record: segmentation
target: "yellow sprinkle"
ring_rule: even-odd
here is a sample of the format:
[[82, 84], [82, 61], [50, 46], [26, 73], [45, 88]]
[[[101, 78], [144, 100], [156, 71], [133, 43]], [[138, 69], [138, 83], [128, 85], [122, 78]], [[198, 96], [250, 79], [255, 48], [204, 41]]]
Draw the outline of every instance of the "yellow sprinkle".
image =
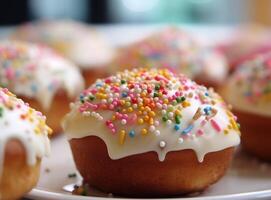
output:
[[46, 128], [48, 132], [49, 135], [52, 134], [53, 130], [48, 126], [46, 126]]
[[145, 121], [141, 118], [139, 118], [138, 121], [139, 124], [143, 124], [144, 122]]
[[181, 115], [181, 111], [177, 109], [176, 111], [175, 109], [175, 114], [177, 115]]
[[127, 112], [133, 112], [133, 108], [131, 107], [130, 106], [127, 110], [129, 111]]
[[169, 100], [168, 102], [168, 99], [164, 99], [163, 102], [166, 104], [168, 104]]
[[123, 105], [125, 104], [125, 101], [124, 100], [120, 100], [120, 104]]
[[151, 117], [155, 117], [155, 115], [156, 115], [154, 111], [150, 111], [152, 112], [149, 112], [149, 114]]
[[122, 112], [125, 113], [128, 111], [126, 109], [122, 109]]
[[149, 116], [147, 115], [145, 116], [144, 117], [144, 121], [147, 121], [145, 122], [149, 121]]
[[238, 130], [238, 127], [236, 123], [233, 119], [230, 119], [230, 122], [233, 128], [233, 129]]
[[143, 111], [145, 110], [145, 107], [144, 106], [140, 106], [140, 110]]
[[232, 113], [227, 110], [226, 113], [228, 117], [232, 117]]
[[141, 130], [141, 134], [145, 136], [146, 134], [147, 136], [147, 132], [148, 133], [146, 129], [145, 128]]
[[138, 111], [138, 115], [142, 115], [142, 111]]
[[182, 103], [183, 108], [184, 107], [185, 108], [190, 106], [191, 104], [189, 102], [185, 101]]
[[112, 117], [112, 120], [115, 120], [116, 118], [116, 116], [114, 114]]
[[142, 92], [141, 95], [143, 97], [147, 96], [146, 95], [146, 92]]
[[126, 136], [126, 134], [125, 130], [121, 130], [119, 136], [119, 142], [122, 146], [124, 144]]
[[154, 122], [153, 118], [150, 118], [149, 120], [149, 124], [152, 125], [154, 124]]
[[225, 136], [226, 135], [230, 132], [226, 129], [224, 131]]
[[228, 129], [232, 129], [232, 126], [230, 124], [226, 127], [228, 127]]

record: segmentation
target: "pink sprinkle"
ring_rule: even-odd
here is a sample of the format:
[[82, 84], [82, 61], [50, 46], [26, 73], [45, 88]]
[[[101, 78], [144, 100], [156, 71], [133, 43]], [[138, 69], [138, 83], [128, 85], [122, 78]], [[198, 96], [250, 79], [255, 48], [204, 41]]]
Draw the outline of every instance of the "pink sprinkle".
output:
[[221, 130], [220, 126], [219, 126], [215, 120], [212, 119], [210, 120], [211, 124], [216, 131], [220, 132]]
[[12, 79], [15, 77], [15, 73], [13, 69], [11, 68], [7, 68], [6, 71], [6, 77], [11, 80]]
[[207, 121], [206, 120], [202, 120], [200, 124], [202, 127], [206, 124]]
[[202, 130], [200, 128], [197, 132], [197, 136], [198, 135], [200, 136], [204, 134]]

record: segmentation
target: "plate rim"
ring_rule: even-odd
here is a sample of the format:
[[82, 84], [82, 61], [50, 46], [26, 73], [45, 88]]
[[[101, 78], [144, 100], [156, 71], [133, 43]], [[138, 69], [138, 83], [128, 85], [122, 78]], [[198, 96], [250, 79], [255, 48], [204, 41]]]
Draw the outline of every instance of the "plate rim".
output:
[[271, 195], [271, 189], [258, 191], [247, 192], [235, 194], [219, 195], [212, 196], [192, 197], [187, 197], [181, 198], [183, 197], [165, 198], [137, 198], [115, 197], [109, 197], [89, 196], [85, 196], [66, 194], [55, 192], [38, 189], [34, 188], [32, 191], [25, 196], [26, 198], [35, 199], [37, 198], [42, 199], [50, 199], [59, 200], [57, 199], [66, 200], [87, 200], [91, 199], [96, 200], [110, 199], [119, 200], [142, 200], [146, 199], [159, 200], [201, 200], [231, 200], [233, 199], [238, 200], [259, 199], [270, 199]]

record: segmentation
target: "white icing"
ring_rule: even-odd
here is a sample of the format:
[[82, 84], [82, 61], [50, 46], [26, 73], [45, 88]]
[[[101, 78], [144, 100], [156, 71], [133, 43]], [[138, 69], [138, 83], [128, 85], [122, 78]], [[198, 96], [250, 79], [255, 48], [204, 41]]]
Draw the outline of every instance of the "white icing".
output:
[[195, 76], [202, 80], [215, 82], [218, 83], [222, 83], [225, 79], [227, 77], [228, 71], [228, 65], [225, 57], [220, 53], [212, 49], [203, 49], [202, 51], [198, 53], [198, 57], [196, 60], [196, 65], [202, 66], [201, 67], [201, 68]]
[[201, 45], [194, 37], [182, 30], [171, 27], [172, 28], [167, 28], [148, 37], [138, 42], [124, 48], [115, 59], [112, 65], [112, 72], [119, 71], [119, 69], [130, 69], [135, 67], [162, 68], [167, 68], [175, 72], [184, 74], [193, 79], [197, 78], [206, 81], [210, 81], [220, 83], [224, 80], [227, 75], [228, 69], [228, 65], [224, 56], [215, 50]]
[[[33, 165], [36, 163], [37, 159], [49, 155], [50, 151], [50, 146], [48, 136], [47, 136], [49, 130], [45, 127], [41, 127], [40, 132], [36, 134], [35, 130], [40, 122], [40, 120], [45, 120], [45, 117], [35, 113], [31, 115], [33, 121], [26, 120], [22, 120], [19, 115], [28, 113], [29, 108], [22, 100], [18, 99], [14, 96], [9, 96], [4, 92], [0, 89], [0, 107], [4, 110], [0, 119], [0, 125], [2, 133], [0, 135], [0, 179], [3, 168], [6, 145], [9, 140], [15, 139], [21, 142], [26, 152], [26, 161], [28, 165]], [[7, 109], [5, 102], [12, 102], [14, 109]], [[18, 105], [22, 106], [19, 108], [15, 107]]]
[[[238, 68], [231, 77], [228, 78], [227, 84], [223, 92], [226, 100], [236, 109], [241, 111], [246, 112], [252, 113], [264, 116], [271, 116], [271, 68], [266, 66], [265, 61], [270, 60], [271, 54], [267, 54], [265, 55], [261, 55], [246, 62], [240, 66]], [[247, 96], [246, 93], [251, 93], [252, 89], [255, 91], [259, 90], [259, 95], [255, 94], [251, 94], [252, 99], [250, 102], [250, 96]], [[269, 92], [265, 96], [261, 97], [261, 90], [267, 89], [269, 86]]]
[[64, 55], [76, 64], [83, 69], [87, 70], [89, 68], [95, 67], [98, 65], [103, 65], [109, 62], [113, 58], [114, 52], [112, 48], [102, 35], [97, 32], [86, 25], [74, 21], [68, 20], [61, 20], [59, 21], [40, 21], [24, 25], [20, 27], [15, 31], [14, 36], [15, 38], [29, 41], [34, 42], [42, 43], [47, 45], [53, 48]]
[[[88, 136], [96, 136], [102, 139], [105, 143], [107, 147], [109, 156], [113, 159], [117, 159], [132, 155], [153, 151], [157, 153], [160, 161], [164, 160], [167, 153], [173, 151], [178, 151], [186, 149], [192, 149], [196, 154], [199, 162], [203, 161], [204, 157], [207, 153], [221, 150], [238, 145], [240, 141], [238, 130], [234, 129], [229, 129], [227, 134], [224, 134], [224, 130], [228, 128], [229, 122], [229, 114], [223, 102], [219, 102], [214, 105], [203, 103], [198, 99], [192, 98], [188, 98], [188, 102], [192, 105], [182, 109], [182, 117], [180, 126], [180, 130], [176, 131], [172, 121], [161, 122], [163, 111], [157, 111], [154, 120], [161, 123], [149, 126], [149, 130], [147, 135], [140, 135], [141, 128], [146, 128], [146, 124], [141, 125], [137, 123], [127, 124], [122, 121], [114, 122], [118, 130], [124, 130], [128, 134], [132, 129], [137, 135], [132, 138], [127, 134], [124, 144], [119, 144], [119, 132], [112, 133], [109, 128], [105, 126], [105, 121], [112, 119], [112, 114], [116, 111], [97, 109], [94, 114], [81, 112], [80, 113], [79, 108], [82, 104], [78, 101], [72, 105], [71, 112], [64, 117], [63, 127], [68, 139], [81, 138]], [[192, 118], [199, 108], [203, 111], [206, 106], [211, 106], [213, 110], [217, 111], [216, 115], [211, 118], [219, 125], [220, 131], [215, 129], [209, 119], [203, 127], [201, 122], [206, 116], [202, 116], [192, 122]], [[192, 90], [193, 95], [201, 94], [209, 91], [204, 87], [196, 86], [195, 83], [183, 78], [182, 80], [187, 80], [187, 85], [198, 89]], [[181, 83], [176, 79], [168, 84], [171, 89], [167, 90], [169, 96], [176, 93]], [[185, 139], [181, 137], [182, 131], [188, 127], [192, 123], [193, 127]], [[118, 75], [112, 78], [113, 83], [117, 83], [124, 78]], [[205, 97], [215, 99], [219, 98], [216, 94], [210, 91], [211, 97]], [[98, 80], [91, 88], [95, 88], [96, 84], [103, 84], [103, 82]], [[200, 128], [204, 134], [200, 136], [196, 133]], [[146, 82], [157, 84], [155, 80], [151, 79]], [[129, 72], [124, 72], [126, 78], [130, 76]], [[100, 99], [93, 102], [100, 102]], [[140, 84], [141, 79], [137, 79]], [[124, 86], [122, 90], [126, 91]], [[154, 69], [152, 72], [156, 72]], [[110, 92], [106, 94], [110, 95]]]
[[[44, 109], [49, 109], [54, 96], [61, 90], [67, 93], [68, 97], [72, 99], [74, 97], [83, 89], [84, 85], [83, 77], [81, 75], [77, 67], [68, 61], [57, 55], [48, 48], [28, 43], [3, 40], [5, 41], [0, 41], [0, 81], [1, 85], [7, 87], [17, 95], [35, 98], [40, 102]], [[15, 76], [10, 79], [7, 75], [7, 65]], [[7, 52], [15, 52], [15, 57], [11, 58], [4, 57]]]

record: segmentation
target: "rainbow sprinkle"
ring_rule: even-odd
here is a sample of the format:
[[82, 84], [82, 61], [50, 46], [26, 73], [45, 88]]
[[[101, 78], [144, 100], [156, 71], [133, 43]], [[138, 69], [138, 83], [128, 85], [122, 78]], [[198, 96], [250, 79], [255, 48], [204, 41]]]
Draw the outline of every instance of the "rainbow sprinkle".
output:
[[[224, 129], [214, 118], [218, 113], [217, 107], [221, 107], [225, 112], [225, 117], [228, 118], [228, 124], [238, 132], [238, 128], [236, 124], [235, 117], [229, 112], [227, 107], [218, 95], [211, 90], [207, 90], [204, 86], [200, 86], [183, 75], [176, 75], [165, 69], [146, 69], [142, 68], [122, 72], [102, 80], [98, 80], [90, 87], [82, 92], [78, 100], [79, 105], [78, 110], [86, 117], [93, 117], [102, 122], [107, 128], [111, 134], [119, 136], [119, 144], [123, 145], [128, 138], [143, 137], [152, 134], [158, 137], [161, 133], [160, 126], [172, 127], [173, 132], [179, 135], [179, 144], [185, 140], [195, 136], [200, 137], [204, 136], [205, 132], [203, 128], [208, 125], [217, 132], [223, 131], [225, 134], [229, 131], [227, 125]], [[106, 120], [103, 115], [104, 111], [111, 114]], [[191, 114], [184, 114], [189, 111], [195, 113]], [[164, 148], [166, 144], [162, 143], [161, 147]], [[137, 131], [131, 127], [138, 127]], [[187, 116], [190, 116], [187, 123]], [[195, 104], [199, 106], [194, 108]]]

